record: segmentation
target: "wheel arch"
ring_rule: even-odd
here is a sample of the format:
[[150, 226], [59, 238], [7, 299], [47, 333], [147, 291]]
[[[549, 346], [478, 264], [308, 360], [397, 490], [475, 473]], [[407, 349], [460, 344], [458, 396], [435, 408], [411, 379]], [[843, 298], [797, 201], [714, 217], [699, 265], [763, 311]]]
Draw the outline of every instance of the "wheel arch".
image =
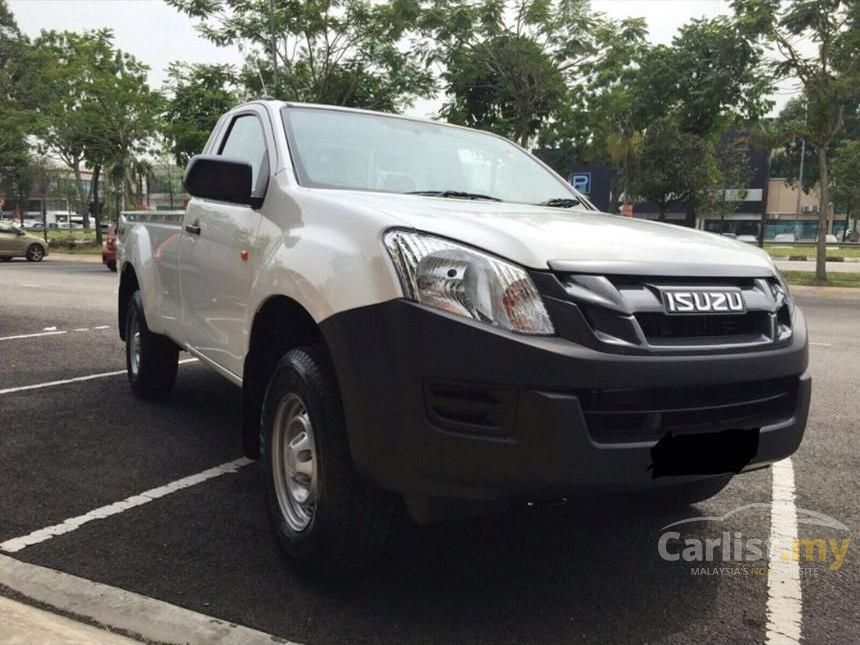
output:
[[326, 346], [319, 326], [306, 308], [294, 299], [284, 295], [275, 295], [267, 298], [258, 308], [250, 328], [250, 335], [243, 370], [242, 405], [242, 439], [244, 452], [250, 458], [259, 458], [259, 433], [263, 399], [271, 375], [278, 361], [290, 349], [310, 345]]

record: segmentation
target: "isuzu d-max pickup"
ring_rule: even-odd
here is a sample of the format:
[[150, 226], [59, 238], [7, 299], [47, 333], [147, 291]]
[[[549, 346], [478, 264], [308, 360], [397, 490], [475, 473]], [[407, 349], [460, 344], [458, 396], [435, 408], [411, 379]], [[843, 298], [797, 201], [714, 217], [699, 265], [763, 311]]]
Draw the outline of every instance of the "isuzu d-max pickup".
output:
[[262, 100], [237, 107], [220, 119], [202, 153], [190, 161], [183, 180], [191, 198], [184, 213], [127, 213], [119, 223], [119, 327], [126, 344], [129, 381], [134, 394], [151, 400], [168, 395], [176, 377], [178, 351], [188, 352], [242, 389], [243, 444], [247, 455], [260, 459], [273, 527], [281, 545], [298, 566], [314, 571], [341, 572], [366, 562], [381, 549], [398, 506], [424, 521], [496, 507], [617, 491], [643, 491], [687, 503], [713, 496], [737, 473], [769, 465], [795, 452], [805, 430], [811, 390], [805, 322], [771, 259], [758, 248], [705, 232], [602, 213], [539, 160], [502, 137], [461, 127], [364, 111]]

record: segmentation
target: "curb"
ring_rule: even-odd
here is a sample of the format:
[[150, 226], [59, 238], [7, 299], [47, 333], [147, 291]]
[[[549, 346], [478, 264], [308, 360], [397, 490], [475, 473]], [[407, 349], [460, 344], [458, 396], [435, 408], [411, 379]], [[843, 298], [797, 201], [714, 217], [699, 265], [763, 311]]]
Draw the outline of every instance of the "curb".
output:
[[132, 592], [0, 555], [0, 586], [8, 588], [24, 599], [72, 618], [149, 642], [162, 643], [186, 643], [190, 645], [257, 645], [278, 643], [286, 645], [296, 645], [261, 631], [231, 623]]

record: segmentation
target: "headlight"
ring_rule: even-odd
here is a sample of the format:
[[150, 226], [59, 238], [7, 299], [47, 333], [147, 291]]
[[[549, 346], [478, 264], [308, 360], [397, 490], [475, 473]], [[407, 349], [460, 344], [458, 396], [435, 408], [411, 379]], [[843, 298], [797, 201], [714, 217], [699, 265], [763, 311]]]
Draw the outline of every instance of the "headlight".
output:
[[543, 303], [529, 275], [521, 267], [472, 248], [430, 235], [401, 230], [393, 230], [386, 233], [384, 242], [396, 268], [405, 296], [415, 301], [484, 323], [525, 334], [554, 335], [554, 329]]

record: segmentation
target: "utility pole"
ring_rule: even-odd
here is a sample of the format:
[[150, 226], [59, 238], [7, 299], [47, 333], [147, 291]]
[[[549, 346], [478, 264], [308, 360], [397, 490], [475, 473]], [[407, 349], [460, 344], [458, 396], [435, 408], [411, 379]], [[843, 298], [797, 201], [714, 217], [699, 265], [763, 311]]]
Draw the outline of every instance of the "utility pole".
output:
[[41, 210], [43, 229], [43, 235], [46, 246], [48, 242], [47, 229], [47, 210], [46, 206], [48, 182], [47, 179], [47, 169], [43, 168], [42, 171], [42, 184], [41, 188], [42, 192]]
[[806, 145], [805, 138], [801, 138], [801, 152], [799, 169], [797, 193], [796, 204], [795, 233], [795, 241], [799, 240], [800, 236], [800, 224], [801, 200], [801, 195], [803, 187], [805, 152]]
[[277, 56], [276, 33], [275, 10], [275, 0], [269, 0], [270, 10], [270, 21], [271, 51], [273, 70], [273, 93], [277, 99], [278, 89], [278, 69]]
[[[800, 223], [801, 201], [801, 193], [803, 189], [803, 181], [806, 143], [805, 138], [801, 138], [801, 152], [799, 170], [796, 204], [795, 233], [795, 241], [799, 241], [800, 237]], [[808, 104], [804, 105], [805, 112], [804, 123], [807, 124], [808, 120]]]

